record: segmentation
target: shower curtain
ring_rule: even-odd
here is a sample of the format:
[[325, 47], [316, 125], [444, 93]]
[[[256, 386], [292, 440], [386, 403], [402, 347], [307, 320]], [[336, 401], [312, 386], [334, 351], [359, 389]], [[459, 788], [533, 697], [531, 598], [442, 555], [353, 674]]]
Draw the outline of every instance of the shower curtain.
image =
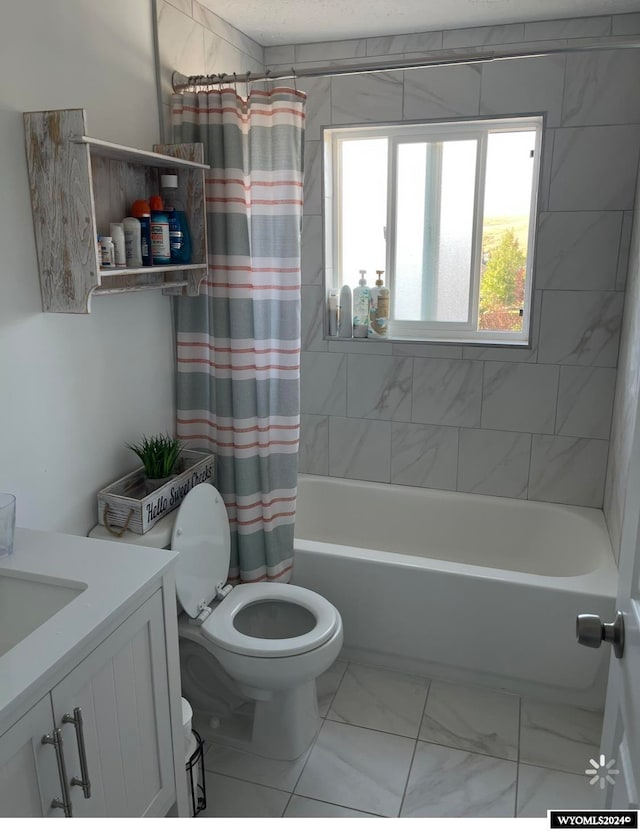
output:
[[302, 219], [304, 94], [292, 89], [253, 90], [245, 101], [231, 88], [214, 91], [178, 94], [172, 97], [173, 140], [177, 142], [203, 142], [209, 170], [205, 172], [209, 258], [208, 276], [201, 285], [200, 297], [176, 297], [175, 318], [177, 353], [177, 434], [193, 447], [216, 453], [216, 486], [223, 497], [230, 520], [232, 542], [229, 582], [288, 581], [292, 567], [299, 431], [300, 323], [300, 236]]

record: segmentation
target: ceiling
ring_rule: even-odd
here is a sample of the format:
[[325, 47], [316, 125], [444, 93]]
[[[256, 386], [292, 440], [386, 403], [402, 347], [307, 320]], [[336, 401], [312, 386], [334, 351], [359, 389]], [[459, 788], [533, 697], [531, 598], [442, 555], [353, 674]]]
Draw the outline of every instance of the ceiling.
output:
[[613, 14], [640, 11], [640, 0], [198, 0], [205, 6], [264, 46], [283, 44], [317, 42], [446, 29], [529, 21]]

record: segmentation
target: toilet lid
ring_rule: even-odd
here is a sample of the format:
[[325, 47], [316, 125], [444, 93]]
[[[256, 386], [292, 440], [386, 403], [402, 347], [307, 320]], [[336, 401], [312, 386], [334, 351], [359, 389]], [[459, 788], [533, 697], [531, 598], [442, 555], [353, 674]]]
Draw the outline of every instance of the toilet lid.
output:
[[[335, 607], [322, 596], [308, 589], [290, 584], [261, 582], [254, 584], [242, 584], [235, 587], [202, 624], [202, 634], [218, 646], [230, 652], [258, 657], [285, 657], [311, 651], [328, 641], [340, 626], [340, 617]], [[270, 604], [273, 608], [280, 604], [291, 604], [293, 613], [300, 619], [300, 613], [307, 616], [308, 623], [302, 626], [303, 632], [292, 637], [269, 637], [267, 625], [261, 633], [248, 634], [237, 627], [244, 609], [260, 604]]]
[[208, 604], [215, 597], [217, 588], [226, 584], [228, 575], [230, 556], [230, 533], [227, 513], [221, 496], [214, 486], [208, 483], [200, 483], [189, 492], [177, 510], [171, 538], [171, 549], [179, 552], [175, 565], [177, 599], [189, 617], [196, 618], [203, 604]]

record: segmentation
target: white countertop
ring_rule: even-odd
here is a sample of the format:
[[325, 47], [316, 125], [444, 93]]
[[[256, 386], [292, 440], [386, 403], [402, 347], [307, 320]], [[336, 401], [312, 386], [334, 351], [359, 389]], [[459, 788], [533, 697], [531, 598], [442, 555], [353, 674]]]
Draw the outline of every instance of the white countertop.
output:
[[60, 671], [73, 668], [69, 664], [76, 652], [81, 660], [82, 647], [93, 641], [97, 644], [100, 633], [108, 634], [110, 625], [122, 614], [122, 607], [130, 604], [132, 612], [150, 591], [150, 585], [154, 580], [159, 587], [163, 573], [171, 569], [177, 552], [71, 535], [17, 528], [13, 554], [0, 560], [0, 576], [37, 575], [87, 584], [87, 588], [7, 652], [0, 656], [0, 734], [37, 701], [34, 695], [46, 691], [59, 680]]

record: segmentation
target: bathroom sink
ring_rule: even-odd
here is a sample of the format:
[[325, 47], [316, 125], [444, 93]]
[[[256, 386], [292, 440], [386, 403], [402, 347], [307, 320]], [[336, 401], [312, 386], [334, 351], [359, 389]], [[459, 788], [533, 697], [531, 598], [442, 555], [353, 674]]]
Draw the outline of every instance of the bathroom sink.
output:
[[0, 656], [6, 653], [36, 629], [46, 622], [87, 588], [87, 584], [75, 581], [64, 580], [43, 575], [21, 572], [0, 568]]

